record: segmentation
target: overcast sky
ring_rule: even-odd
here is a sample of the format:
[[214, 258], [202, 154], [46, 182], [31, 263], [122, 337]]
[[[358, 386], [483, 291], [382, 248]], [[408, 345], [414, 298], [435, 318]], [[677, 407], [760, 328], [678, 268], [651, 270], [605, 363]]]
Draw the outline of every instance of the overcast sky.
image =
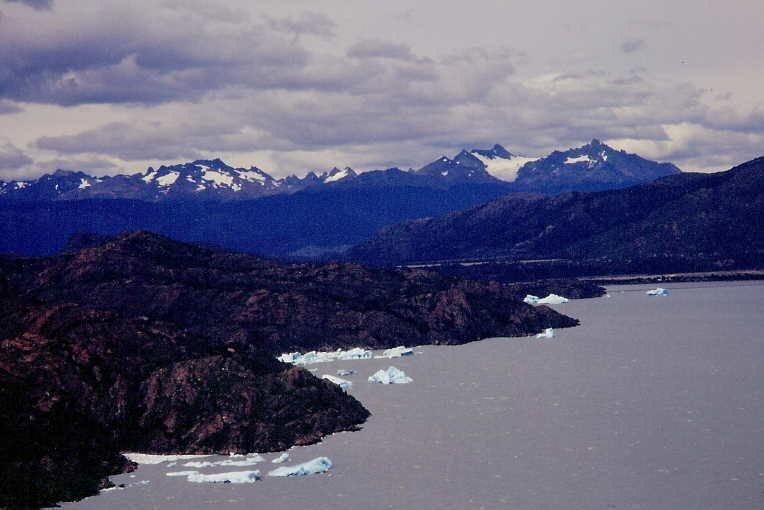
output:
[[200, 0], [0, 0], [0, 179], [35, 177], [57, 168], [80, 169], [96, 174], [143, 171], [147, 166], [216, 156], [240, 166], [255, 165], [277, 176], [345, 165], [364, 170], [393, 166], [418, 167], [442, 154], [500, 143], [516, 154], [536, 156], [582, 144], [596, 137], [613, 146], [696, 171], [721, 170], [764, 153], [764, 3], [760, 0], [644, 0], [627, 2], [610, 0], [472, 0], [468, 2], [419, 1], [301, 0], [220, 1]]

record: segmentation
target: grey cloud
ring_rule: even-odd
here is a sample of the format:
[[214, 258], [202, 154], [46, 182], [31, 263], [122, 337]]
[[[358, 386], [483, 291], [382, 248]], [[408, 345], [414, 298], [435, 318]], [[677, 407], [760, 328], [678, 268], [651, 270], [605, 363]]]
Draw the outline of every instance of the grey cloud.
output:
[[10, 3], [19, 3], [27, 5], [35, 9], [40, 10], [48, 10], [52, 8], [53, 4], [53, 0], [4, 0]]
[[[310, 58], [307, 50], [261, 20], [239, 19], [234, 22], [190, 16], [178, 9], [159, 9], [150, 13], [112, 7], [110, 11], [86, 10], [80, 13], [69, 10], [52, 19], [17, 12], [3, 20], [0, 37], [0, 97], [34, 102], [73, 105], [88, 103], [159, 103], [172, 100], [196, 100], [207, 92], [238, 84], [256, 87], [281, 87], [281, 81], [298, 86], [304, 85], [289, 79], [308, 64]], [[313, 32], [327, 33], [329, 21], [316, 14], [283, 23], [296, 27], [314, 22]]]
[[8, 141], [6, 140], [0, 140], [0, 170], [14, 170], [24, 166], [30, 164], [33, 160], [18, 148]]
[[408, 45], [400, 43], [395, 43], [377, 40], [365, 40], [356, 43], [349, 48], [347, 52], [347, 56], [353, 58], [389, 58], [394, 59], [409, 60], [414, 58], [411, 49]]
[[305, 11], [298, 15], [282, 18], [268, 18], [270, 26], [278, 30], [287, 32], [296, 35], [312, 35], [327, 38], [335, 37], [336, 23], [330, 18], [324, 14], [312, 11]]
[[621, 51], [627, 54], [636, 52], [644, 48], [646, 42], [642, 39], [631, 39], [622, 42], [620, 46]]
[[0, 115], [5, 114], [10, 114], [17, 113], [23, 111], [22, 108], [10, 101], [0, 99]]

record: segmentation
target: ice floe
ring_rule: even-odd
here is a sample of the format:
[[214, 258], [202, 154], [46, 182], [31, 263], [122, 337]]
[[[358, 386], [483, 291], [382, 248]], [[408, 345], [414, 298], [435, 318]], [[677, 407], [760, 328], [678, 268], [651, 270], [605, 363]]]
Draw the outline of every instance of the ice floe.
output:
[[257, 469], [253, 471], [241, 471], [221, 473], [211, 474], [204, 474], [196, 472], [187, 475], [187, 481], [194, 483], [225, 483], [238, 484], [253, 483], [260, 479], [260, 473]]
[[544, 298], [538, 300], [537, 303], [541, 305], [548, 304], [560, 304], [567, 303], [569, 300], [566, 298], [552, 293]]
[[376, 357], [378, 358], [392, 358], [406, 356], [410, 356], [414, 355], [414, 349], [403, 346], [400, 346], [389, 349], [383, 351], [382, 355]]
[[344, 390], [348, 390], [352, 386], [352, 382], [338, 377], [326, 374], [321, 377], [335, 384]]
[[543, 332], [536, 335], [536, 338], [543, 339], [551, 339], [555, 337], [554, 329], [552, 328], [546, 328]]
[[412, 378], [408, 376], [402, 371], [391, 365], [388, 369], [378, 371], [368, 378], [368, 381], [372, 383], [385, 384], [406, 384], [412, 382]]
[[308, 364], [330, 362], [338, 360], [369, 359], [373, 357], [372, 351], [359, 348], [355, 348], [348, 350], [339, 349], [336, 351], [322, 352], [324, 351], [310, 351], [305, 353], [295, 352], [282, 354], [277, 358], [283, 362], [298, 365], [304, 365]]
[[355, 374], [355, 370], [349, 369], [338, 369], [336, 373], [337, 376], [349, 376]]
[[332, 463], [330, 459], [326, 457], [319, 457], [312, 460], [293, 466], [284, 466], [273, 470], [268, 473], [268, 476], [277, 477], [288, 477], [305, 476], [313, 474], [317, 474], [325, 472], [332, 467]]
[[186, 471], [167, 472], [165, 476], [172, 477], [186, 477], [190, 475], [198, 473], [198, 471], [193, 470], [190, 470]]
[[558, 304], [567, 303], [569, 300], [566, 298], [552, 293], [544, 298], [540, 298], [537, 296], [527, 294], [523, 300], [527, 304], [535, 305], [554, 304]]
[[658, 288], [650, 290], [649, 290], [645, 293], [650, 296], [666, 296], [670, 295], [668, 290], [664, 288], [658, 287]]
[[122, 454], [130, 460], [139, 464], [148, 464], [146, 465], [159, 464], [165, 462], [173, 462], [210, 457], [212, 455], [173, 455], [151, 454], [134, 453], [130, 452]]
[[221, 466], [231, 466], [240, 467], [251, 466], [264, 461], [265, 459], [259, 455], [243, 458], [239, 460], [229, 459], [221, 461], [195, 461], [187, 462], [183, 464], [184, 467], [203, 468]]
[[270, 462], [276, 464], [280, 464], [288, 460], [289, 460], [289, 454], [285, 452], [276, 458], [275, 458]]

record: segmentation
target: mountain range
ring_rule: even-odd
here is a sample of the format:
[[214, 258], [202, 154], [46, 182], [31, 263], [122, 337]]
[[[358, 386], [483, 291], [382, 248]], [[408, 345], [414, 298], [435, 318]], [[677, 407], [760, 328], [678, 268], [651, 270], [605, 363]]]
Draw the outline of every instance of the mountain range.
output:
[[[698, 261], [717, 268], [764, 260], [764, 158], [758, 158], [727, 171], [709, 174], [687, 173], [660, 178], [652, 182], [623, 189], [595, 192], [570, 192], [552, 196], [519, 193], [511, 194], [467, 210], [432, 218], [415, 220], [387, 228], [347, 253], [349, 258], [367, 263], [382, 264], [403, 264], [451, 261], [502, 261], [545, 260], [574, 261], [578, 264], [594, 261], [602, 272], [621, 272], [624, 266], [639, 261], [680, 261], [686, 268]], [[576, 160], [575, 165], [590, 163]]]
[[319, 173], [311, 171], [301, 178], [294, 176], [276, 178], [257, 167], [235, 168], [218, 159], [201, 160], [156, 168], [150, 167], [143, 173], [95, 177], [79, 171], [58, 170], [31, 181], [0, 182], [0, 199], [34, 201], [98, 199], [134, 199], [146, 201], [209, 200], [225, 201], [253, 199], [261, 197], [337, 187], [354, 188], [411, 186], [443, 189], [466, 184], [492, 185], [507, 191], [557, 192], [567, 190], [607, 189], [626, 186], [679, 172], [678, 168], [668, 163], [657, 163], [612, 148], [593, 139], [589, 144], [562, 152], [556, 151], [544, 158], [517, 157], [498, 144], [489, 149], [463, 150], [452, 158], [443, 156], [417, 170], [404, 171], [396, 168], [359, 173], [349, 167]]

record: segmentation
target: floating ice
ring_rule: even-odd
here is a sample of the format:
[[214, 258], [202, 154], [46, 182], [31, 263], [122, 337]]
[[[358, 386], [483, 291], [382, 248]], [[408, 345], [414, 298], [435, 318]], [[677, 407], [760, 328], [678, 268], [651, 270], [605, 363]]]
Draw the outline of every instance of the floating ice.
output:
[[408, 376], [402, 371], [391, 365], [387, 370], [380, 370], [368, 378], [368, 381], [372, 383], [387, 384], [406, 384], [412, 382], [412, 378]]
[[286, 453], [282, 453], [279, 457], [273, 459], [271, 462], [275, 464], [279, 464], [284, 462], [288, 460], [289, 458], [289, 454], [285, 452]]
[[400, 346], [390, 349], [384, 350], [382, 355], [377, 358], [392, 358], [406, 356], [411, 356], [415, 353], [412, 348], [408, 348], [404, 346]]
[[170, 455], [152, 454], [132, 453], [128, 452], [122, 454], [130, 460], [139, 464], [145, 464], [149, 465], [154, 464], [159, 464], [163, 462], [172, 462], [202, 458], [210, 457], [212, 455]]
[[361, 348], [354, 348], [347, 351], [338, 350], [337, 352], [339, 360], [362, 359], [372, 359], [372, 352]]
[[236, 484], [253, 483], [260, 479], [260, 472], [256, 470], [254, 471], [242, 471], [211, 474], [203, 474], [196, 472], [187, 475], [187, 481], [195, 483], [229, 483]]
[[238, 467], [251, 466], [264, 461], [265, 459], [259, 455], [245, 458], [238, 460], [229, 459], [221, 461], [197, 461], [187, 462], [182, 465], [185, 467], [203, 468], [219, 466], [233, 466]]
[[319, 457], [304, 463], [293, 466], [286, 466], [278, 468], [269, 472], [267, 476], [280, 477], [286, 477], [305, 476], [313, 474], [317, 474], [325, 472], [332, 467], [332, 463], [330, 459], [326, 457]]
[[355, 370], [347, 369], [338, 369], [336, 373], [337, 376], [347, 376], [355, 374]]
[[337, 351], [326, 352], [318, 351], [310, 351], [303, 354], [299, 352], [285, 353], [276, 358], [283, 362], [299, 365], [304, 365], [308, 364], [329, 362], [339, 360], [368, 359], [372, 359], [372, 352], [361, 348], [354, 348], [346, 351], [339, 348]]
[[338, 386], [342, 389], [346, 391], [352, 386], [352, 382], [332, 375], [325, 374], [321, 378], [332, 382]]
[[197, 471], [190, 470], [188, 471], [184, 471], [168, 472], [167, 471], [166, 476], [171, 477], [182, 477], [180, 476], [186, 477], [190, 475], [198, 473]]
[[532, 305], [536, 305], [538, 302], [540, 298], [538, 296], [527, 294], [523, 300], [524, 303]]
[[658, 287], [658, 288], [650, 290], [649, 290], [645, 293], [650, 296], [667, 296], [669, 295], [669, 291], [667, 289]]
[[555, 334], [553, 328], [546, 328], [543, 332], [536, 335], [536, 338], [545, 339], [550, 339], [554, 338]]
[[552, 293], [544, 298], [538, 300], [536, 304], [541, 304], [539, 305], [548, 304], [560, 304], [567, 303], [569, 300], [566, 298]]

